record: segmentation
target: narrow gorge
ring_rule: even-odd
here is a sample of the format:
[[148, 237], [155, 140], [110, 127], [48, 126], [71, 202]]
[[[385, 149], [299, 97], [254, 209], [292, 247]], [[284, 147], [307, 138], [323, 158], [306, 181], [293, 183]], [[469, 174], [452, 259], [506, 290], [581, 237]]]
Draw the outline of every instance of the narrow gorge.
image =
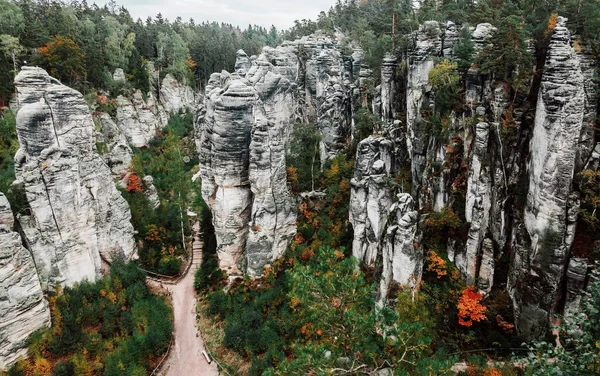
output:
[[[49, 34], [47, 43], [18, 53], [33, 60], [19, 65], [15, 47], [6, 57], [14, 69], [8, 98], [1, 87], [0, 156], [0, 375], [157, 374], [165, 362], [172, 370], [189, 369], [175, 354], [188, 354], [177, 341], [173, 319], [199, 331], [185, 337], [198, 358], [190, 361], [230, 375], [338, 374], [459, 374], [462, 360], [469, 374], [571, 374], [581, 360], [580, 375], [597, 374], [600, 288], [599, 274], [600, 138], [598, 131], [598, 41], [592, 35], [600, 26], [581, 16], [588, 4], [532, 7], [508, 2], [443, 2], [408, 4], [345, 1], [320, 14], [318, 22], [303, 20], [286, 32], [204, 23], [156, 20], [134, 23], [126, 10], [90, 9], [78, 27], [82, 34], [106, 31], [108, 36], [80, 53], [76, 41]], [[104, 43], [109, 57], [95, 68], [93, 47]], [[185, 279], [174, 300], [167, 285]], [[0, 32], [0, 48], [12, 41]]]

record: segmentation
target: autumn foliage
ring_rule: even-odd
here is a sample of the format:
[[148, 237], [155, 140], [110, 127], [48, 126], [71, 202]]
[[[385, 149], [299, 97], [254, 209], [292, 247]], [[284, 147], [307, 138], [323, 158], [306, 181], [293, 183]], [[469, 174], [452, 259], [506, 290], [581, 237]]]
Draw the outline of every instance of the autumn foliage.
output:
[[427, 270], [435, 273], [438, 279], [442, 278], [442, 277], [447, 275], [447, 268], [446, 261], [441, 257], [434, 251], [430, 251], [429, 255], [427, 258], [428, 265]]
[[546, 38], [550, 37], [556, 26], [558, 22], [558, 14], [556, 13], [552, 13], [549, 18], [547, 27], [544, 33], [544, 35]]
[[134, 172], [130, 172], [127, 178], [127, 188], [126, 188], [128, 192], [142, 192], [143, 190], [143, 184], [141, 178]]
[[458, 304], [458, 321], [460, 325], [467, 327], [471, 327], [474, 322], [478, 322], [486, 319], [485, 311], [488, 309], [480, 303], [483, 297], [481, 293], [475, 291], [474, 286], [470, 286], [464, 290]]
[[62, 81], [70, 83], [81, 79], [86, 76], [85, 61], [85, 55], [81, 50], [78, 44], [66, 37], [60, 36], [52, 37], [50, 42], [39, 48], [38, 51], [42, 66], [47, 69], [50, 75], [57, 78]]

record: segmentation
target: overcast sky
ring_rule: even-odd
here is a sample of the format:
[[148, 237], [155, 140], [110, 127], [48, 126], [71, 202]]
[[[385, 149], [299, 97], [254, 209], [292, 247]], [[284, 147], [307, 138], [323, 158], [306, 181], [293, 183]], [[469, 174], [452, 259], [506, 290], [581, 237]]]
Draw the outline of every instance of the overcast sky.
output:
[[[255, 24], [267, 27], [274, 25], [279, 29], [286, 29], [292, 26], [294, 20], [303, 18], [316, 20], [317, 16], [321, 10], [327, 11], [337, 0], [117, 0], [118, 4], [126, 7], [134, 19], [140, 18], [144, 20], [149, 16], [155, 17], [159, 12], [166, 18], [172, 21], [178, 16], [187, 21], [192, 17], [197, 24], [203, 21], [211, 21], [230, 23], [244, 28], [251, 24]], [[102, 6], [110, 0], [97, 0], [95, 4]]]

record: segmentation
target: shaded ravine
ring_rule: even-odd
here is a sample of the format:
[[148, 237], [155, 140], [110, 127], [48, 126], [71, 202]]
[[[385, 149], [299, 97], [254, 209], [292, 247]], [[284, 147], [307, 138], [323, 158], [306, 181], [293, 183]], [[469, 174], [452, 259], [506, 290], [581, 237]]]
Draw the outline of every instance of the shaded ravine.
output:
[[183, 278], [173, 285], [165, 285], [171, 295], [174, 312], [174, 342], [166, 362], [158, 374], [164, 376], [184, 376], [191, 375], [208, 376], [219, 375], [217, 367], [213, 361], [210, 365], [203, 355], [204, 343], [196, 325], [196, 296], [193, 284], [195, 271], [199, 268], [202, 257], [202, 248], [203, 244], [198, 233], [198, 223], [194, 227], [193, 255], [191, 267]]

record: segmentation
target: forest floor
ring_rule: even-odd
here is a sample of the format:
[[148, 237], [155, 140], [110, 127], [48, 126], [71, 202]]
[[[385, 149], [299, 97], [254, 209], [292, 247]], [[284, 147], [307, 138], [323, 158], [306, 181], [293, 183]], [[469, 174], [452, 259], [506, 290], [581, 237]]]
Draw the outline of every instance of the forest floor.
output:
[[174, 285], [165, 286], [171, 294], [174, 311], [174, 326], [175, 332], [174, 345], [164, 366], [159, 374], [165, 376], [190, 376], [194, 375], [203, 376], [219, 376], [217, 365], [213, 362], [209, 364], [203, 354], [204, 348], [204, 343], [196, 325], [196, 294], [193, 285], [195, 272], [199, 267], [202, 257], [202, 244], [196, 227], [195, 231], [196, 235], [193, 244], [193, 264], [184, 278]]

